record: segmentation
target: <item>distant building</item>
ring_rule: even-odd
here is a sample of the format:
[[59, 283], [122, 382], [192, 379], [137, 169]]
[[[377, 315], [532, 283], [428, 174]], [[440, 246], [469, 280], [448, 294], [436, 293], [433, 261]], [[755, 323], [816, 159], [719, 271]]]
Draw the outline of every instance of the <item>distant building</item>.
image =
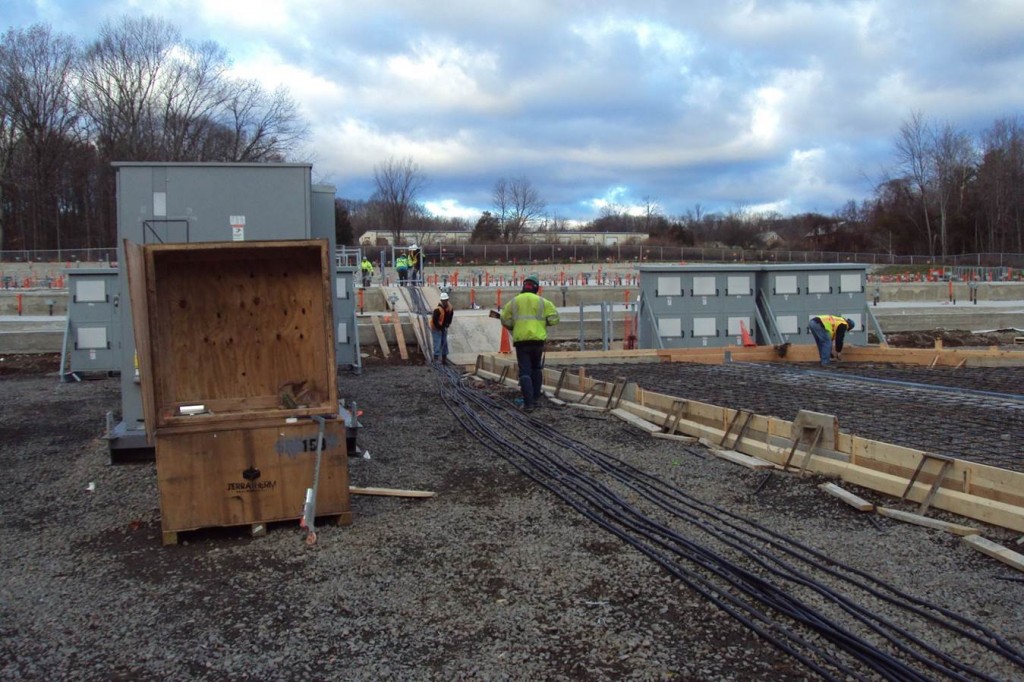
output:
[[[650, 236], [646, 233], [626, 232], [555, 231], [535, 232], [522, 232], [518, 243], [572, 244], [587, 245], [612, 246], [630, 243], [644, 243]], [[407, 232], [403, 234], [403, 241], [407, 244], [417, 243], [423, 245], [446, 244], [465, 244], [470, 242], [471, 231], [445, 231], [443, 232]], [[384, 230], [366, 231], [359, 239], [360, 246], [392, 244], [393, 236], [391, 231]]]

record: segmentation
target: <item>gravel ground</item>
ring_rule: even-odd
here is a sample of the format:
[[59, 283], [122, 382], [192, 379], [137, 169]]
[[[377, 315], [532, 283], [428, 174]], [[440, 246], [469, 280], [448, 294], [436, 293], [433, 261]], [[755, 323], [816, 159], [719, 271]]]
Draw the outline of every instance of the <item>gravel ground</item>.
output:
[[[318, 545], [308, 548], [296, 523], [275, 524], [266, 537], [251, 538], [240, 529], [214, 529], [181, 535], [182, 544], [162, 548], [154, 464], [111, 465], [102, 433], [104, 414], [120, 406], [116, 378], [60, 385], [54, 375], [7, 373], [0, 392], [0, 501], [0, 680], [281, 680], [300, 679], [391, 680], [681, 680], [818, 679], [819, 675], [752, 632], [640, 552], [575, 511], [468, 433], [440, 400], [438, 374], [423, 366], [368, 366], [361, 377], [341, 376], [341, 392], [365, 409], [360, 443], [370, 456], [349, 458], [352, 485], [436, 490], [429, 500], [353, 496], [354, 525], [320, 527]], [[900, 589], [985, 625], [1019, 650], [1024, 648], [1020, 575], [939, 532], [863, 516], [817, 490], [814, 479], [749, 471], [707, 456], [698, 449], [645, 437], [613, 418], [549, 407], [536, 412], [536, 421], [642, 468], [702, 499], [770, 527]], [[1024, 669], [1002, 658], [973, 653], [934, 634], [956, 657], [969, 656], [994, 679], [1022, 679]], [[986, 528], [986, 536], [1005, 544], [1017, 538]], [[485, 387], [502, 401], [513, 394]]]

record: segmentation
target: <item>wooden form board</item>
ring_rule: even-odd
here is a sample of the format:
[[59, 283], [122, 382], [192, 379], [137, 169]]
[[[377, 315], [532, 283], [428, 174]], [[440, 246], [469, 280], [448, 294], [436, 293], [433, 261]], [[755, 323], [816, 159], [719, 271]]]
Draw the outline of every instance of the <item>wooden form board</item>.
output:
[[[847, 346], [843, 352], [843, 362], [883, 362], [935, 367], [988, 366], [1024, 366], [1024, 357], [1021, 353], [994, 348], [984, 349], [903, 349], [886, 346]], [[811, 344], [791, 344], [783, 357], [772, 346], [700, 348], [696, 349], [668, 349], [657, 351], [660, 359], [665, 362], [690, 362], [710, 364], [721, 364], [725, 362], [727, 353], [732, 362], [783, 362], [816, 363], [819, 359], [817, 347]]]
[[393, 321], [399, 355], [404, 360], [408, 360], [409, 356], [404, 333], [402, 326], [401, 316], [397, 313], [394, 313]]
[[[961, 460], [957, 460], [933, 499], [933, 506], [995, 525], [1024, 532], [1024, 474]], [[830, 476], [895, 497], [901, 497], [922, 456], [920, 451], [861, 438], [840, 432], [836, 440], [835, 450], [816, 451], [809, 461], [806, 470]], [[793, 422], [754, 414], [744, 439], [734, 448], [740, 452], [782, 466], [792, 443]], [[686, 400], [686, 417], [680, 421], [678, 431], [685, 435], [720, 442], [737, 410]], [[578, 400], [582, 395], [597, 396], [597, 404], [607, 404], [613, 387], [577, 374], [546, 368], [544, 384], [549, 389], [558, 387], [561, 397]], [[616, 407], [655, 424], [664, 424], [680, 402], [679, 398], [637, 389], [636, 401], [621, 401]], [[478, 359], [478, 371], [499, 376], [505, 367], [515, 367], [515, 360], [489, 354]], [[922, 472], [905, 499], [920, 503], [929, 493], [935, 475]]]
[[[180, 407], [202, 405], [206, 422], [217, 423], [263, 418], [270, 414], [282, 417], [337, 413], [337, 371], [333, 336], [332, 279], [327, 239], [265, 242], [228, 242], [136, 245], [126, 242], [130, 292], [147, 430], [175, 425], [194, 418], [180, 413]], [[294, 400], [282, 398], [287, 392]]]
[[[582, 364], [615, 360], [621, 362], [685, 362], [711, 364], [722, 364], [728, 360], [739, 362], [817, 363], [819, 359], [817, 347], [812, 344], [789, 344], [783, 356], [772, 346], [743, 347], [737, 346], [705, 348], [651, 349], [596, 351], [550, 351], [545, 356], [549, 364]], [[847, 346], [842, 353], [845, 362], [881, 362], [928, 366], [958, 367], [965, 366], [1024, 366], [1024, 354], [995, 348], [981, 349], [942, 348], [926, 349], [903, 349], [886, 346]]]
[[371, 320], [373, 328], [384, 358], [388, 358], [390, 355], [390, 349], [380, 321], [379, 317], [375, 315], [371, 315]]
[[[190, 432], [156, 432], [156, 464], [160, 503], [162, 531], [169, 533], [207, 527], [230, 526], [296, 519], [302, 516], [306, 492], [313, 482], [319, 426], [311, 419], [254, 428], [219, 429]], [[339, 420], [326, 420], [324, 428], [316, 509], [318, 515], [339, 515], [343, 521], [350, 519], [345, 423]]]
[[979, 535], [979, 529], [969, 526], [950, 523], [905, 511], [883, 507], [878, 507], [876, 510], [879, 515], [909, 523], [938, 530], [942, 530], [960, 536]]

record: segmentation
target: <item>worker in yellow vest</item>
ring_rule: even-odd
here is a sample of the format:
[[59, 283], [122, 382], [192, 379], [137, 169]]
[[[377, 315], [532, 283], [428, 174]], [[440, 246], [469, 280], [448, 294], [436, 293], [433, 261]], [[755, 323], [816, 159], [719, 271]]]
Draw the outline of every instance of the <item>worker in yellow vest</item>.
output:
[[414, 286], [424, 284], [421, 277], [422, 273], [421, 267], [422, 263], [420, 248], [414, 243], [409, 249], [407, 260], [409, 267], [409, 278], [410, 284]]
[[840, 361], [846, 333], [855, 327], [854, 320], [836, 315], [820, 315], [811, 318], [809, 325], [810, 330], [819, 350], [820, 361], [822, 367], [828, 367], [832, 357]]
[[500, 317], [502, 325], [511, 331], [513, 344], [516, 353], [524, 411], [531, 412], [535, 409], [542, 392], [544, 347], [547, 339], [547, 327], [556, 325], [560, 321], [557, 309], [551, 301], [540, 296], [540, 281], [538, 276], [531, 274], [524, 279], [521, 293], [516, 296], [503, 307]]
[[361, 267], [363, 287], [367, 289], [370, 285], [374, 269], [372, 262], [364, 255], [361, 262]]

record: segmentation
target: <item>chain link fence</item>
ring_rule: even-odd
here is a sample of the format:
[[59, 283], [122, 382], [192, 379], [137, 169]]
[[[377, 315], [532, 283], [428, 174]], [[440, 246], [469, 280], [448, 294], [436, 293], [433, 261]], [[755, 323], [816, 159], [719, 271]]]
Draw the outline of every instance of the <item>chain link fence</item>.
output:
[[[750, 262], [765, 263], [857, 263], [877, 265], [980, 267], [1024, 268], [1024, 253], [979, 253], [948, 256], [945, 260], [929, 256], [854, 252], [802, 251], [771, 249], [744, 249], [721, 247], [686, 247], [627, 244], [616, 245], [531, 243], [527, 244], [429, 244], [422, 247], [430, 263], [437, 265], [526, 265], [592, 263], [682, 263], [699, 262], [734, 263]], [[116, 264], [116, 248], [36, 251], [0, 251], [0, 264], [53, 264], [66, 266]], [[377, 247], [368, 247], [366, 252], [373, 253]]]

